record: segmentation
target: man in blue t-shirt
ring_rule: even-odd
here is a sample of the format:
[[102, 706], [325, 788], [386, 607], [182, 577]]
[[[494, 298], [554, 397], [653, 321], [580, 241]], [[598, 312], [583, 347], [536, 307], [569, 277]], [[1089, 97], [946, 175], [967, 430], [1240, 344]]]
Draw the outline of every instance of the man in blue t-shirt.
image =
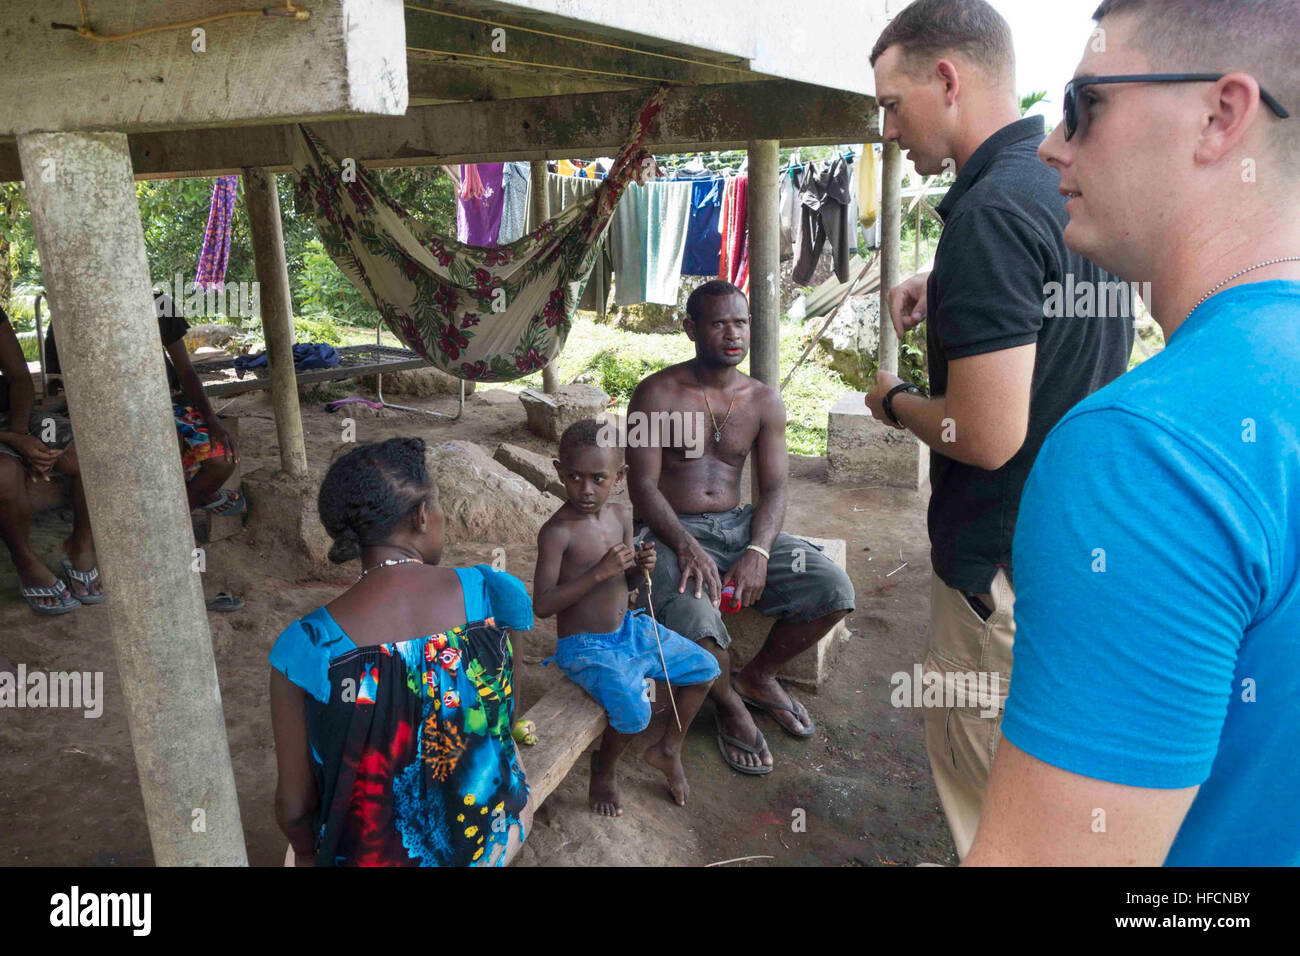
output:
[[1077, 405], [1051, 432], [1026, 483], [1014, 545], [1017, 588], [1015, 674], [970, 864], [1300, 865], [1300, 347], [1300, 119], [1300, 69], [1296, 62], [1300, 0], [1106, 0], [1066, 101], [1066, 118], [1040, 150], [1070, 197], [1067, 244], [1129, 281], [1151, 281], [1149, 304], [1169, 343], [1162, 353]]

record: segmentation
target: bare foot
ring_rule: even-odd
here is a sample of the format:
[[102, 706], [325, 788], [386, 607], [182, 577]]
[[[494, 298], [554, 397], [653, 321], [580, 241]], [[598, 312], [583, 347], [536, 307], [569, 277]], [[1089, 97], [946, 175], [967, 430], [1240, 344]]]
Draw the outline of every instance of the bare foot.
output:
[[664, 773], [667, 785], [674, 801], [679, 806], [684, 806], [689, 795], [689, 786], [681, 763], [679, 750], [670, 751], [662, 740], [645, 751], [644, 758], [647, 763]]
[[593, 813], [613, 817], [621, 816], [623, 812], [619, 803], [619, 797], [615, 781], [615, 764], [611, 761], [608, 768], [603, 767], [600, 750], [592, 753], [591, 768], [591, 780], [589, 788], [589, 799]]

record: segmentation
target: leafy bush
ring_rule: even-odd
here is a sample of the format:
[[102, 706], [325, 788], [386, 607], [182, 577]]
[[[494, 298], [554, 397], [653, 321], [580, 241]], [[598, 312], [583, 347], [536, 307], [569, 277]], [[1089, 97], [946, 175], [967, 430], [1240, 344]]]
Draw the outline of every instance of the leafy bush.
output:
[[295, 316], [294, 321], [294, 339], [296, 343], [318, 342], [338, 346], [343, 344], [344, 338], [343, 333], [335, 319], [328, 315], [315, 315], [311, 316]]

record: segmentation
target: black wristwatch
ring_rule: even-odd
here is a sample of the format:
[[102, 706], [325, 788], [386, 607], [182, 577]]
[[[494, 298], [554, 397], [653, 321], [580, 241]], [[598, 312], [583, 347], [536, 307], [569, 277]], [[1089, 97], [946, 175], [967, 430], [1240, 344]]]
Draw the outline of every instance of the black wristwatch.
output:
[[894, 386], [884, 397], [882, 403], [883, 410], [893, 426], [900, 429], [904, 427], [893, 411], [893, 397], [901, 392], [906, 392], [924, 395], [922, 389], [912, 383], [904, 383]]

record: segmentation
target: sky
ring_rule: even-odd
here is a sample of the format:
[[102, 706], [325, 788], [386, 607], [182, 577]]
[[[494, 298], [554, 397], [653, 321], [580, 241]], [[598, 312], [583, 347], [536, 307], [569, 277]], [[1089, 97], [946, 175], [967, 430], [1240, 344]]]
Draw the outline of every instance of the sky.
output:
[[1008, 20], [1014, 37], [1017, 66], [1017, 93], [1022, 96], [1036, 90], [1047, 90], [1049, 99], [1032, 109], [1029, 115], [1044, 115], [1050, 127], [1059, 123], [1061, 112], [1061, 95], [1065, 84], [1072, 76], [1095, 26], [1090, 18], [1101, 0], [988, 0]]

